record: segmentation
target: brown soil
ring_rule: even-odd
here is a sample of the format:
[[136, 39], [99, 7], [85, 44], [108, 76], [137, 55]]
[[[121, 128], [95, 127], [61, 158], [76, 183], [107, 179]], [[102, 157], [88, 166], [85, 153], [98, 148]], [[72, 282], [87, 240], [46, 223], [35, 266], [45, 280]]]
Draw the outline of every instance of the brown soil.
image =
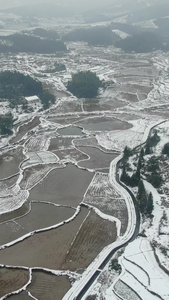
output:
[[28, 282], [29, 278], [29, 272], [26, 270], [6, 268], [0, 268], [0, 297], [2, 297], [7, 294], [17, 290], [21, 288]]
[[62, 267], [65, 269], [75, 270], [79, 268], [86, 268], [101, 251], [104, 247], [111, 243], [112, 243], [116, 240], [117, 236], [116, 224], [109, 221], [105, 220], [100, 217], [93, 211], [92, 211], [80, 229], [80, 230], [73, 243], [71, 248], [66, 257], [66, 261]]
[[67, 276], [56, 276], [46, 272], [38, 271], [33, 271], [32, 281], [28, 288], [27, 288], [35, 298], [42, 300], [62, 300], [63, 297], [70, 288], [71, 286], [69, 279]]
[[33, 235], [25, 240], [7, 248], [0, 250], [0, 259], [1, 263], [11, 265], [15, 265], [30, 267], [41, 267], [55, 269], [60, 269], [65, 260], [66, 255], [80, 227], [89, 212], [86, 208], [82, 208], [81, 211], [76, 218], [72, 221], [56, 229], [51, 230]]
[[26, 291], [24, 291], [16, 295], [12, 295], [6, 298], [9, 300], [32, 300], [32, 296], [31, 298]]

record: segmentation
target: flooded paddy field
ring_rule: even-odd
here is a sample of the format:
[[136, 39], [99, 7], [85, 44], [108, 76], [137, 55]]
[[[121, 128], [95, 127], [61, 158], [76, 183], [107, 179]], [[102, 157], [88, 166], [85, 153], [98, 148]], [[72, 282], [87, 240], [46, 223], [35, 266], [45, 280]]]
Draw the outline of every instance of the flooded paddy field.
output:
[[92, 131], [103, 131], [120, 130], [124, 130], [132, 127], [132, 125], [126, 122], [120, 120], [116, 118], [110, 117], [104, 117], [103, 116], [99, 117], [87, 118], [78, 122], [78, 124], [84, 128], [85, 130]]
[[82, 161], [78, 162], [78, 166], [83, 168], [90, 169], [96, 169], [94, 170], [105, 168], [109, 168], [110, 163], [114, 158], [118, 156], [117, 152], [108, 153], [104, 152], [97, 148], [85, 146], [86, 147], [78, 147], [78, 149], [89, 156], [89, 159], [87, 160]]
[[[93, 173], [83, 170], [78, 169], [77, 167], [71, 164], [67, 164], [66, 168], [56, 169], [50, 172], [47, 177], [45, 177], [43, 181], [39, 184], [34, 187], [30, 192], [29, 201], [33, 200], [43, 202], [41, 201], [47, 202], [45, 201], [51, 202], [56, 204], [65, 205], [76, 207], [82, 202], [84, 194], [87, 188], [93, 177]], [[71, 184], [69, 183], [71, 179]]]
[[[54, 62], [59, 59], [54, 55], [36, 55], [23, 54], [17, 57], [14, 53], [9, 59], [7, 68], [20, 70], [27, 73], [34, 74], [53, 91], [56, 97], [56, 103], [49, 109], [33, 115], [21, 116], [21, 122], [17, 122], [18, 130], [14, 136], [9, 139], [11, 149], [1, 154], [0, 163], [1, 172], [0, 181], [0, 192], [7, 199], [7, 190], [12, 187], [14, 202], [20, 193], [27, 192], [23, 205], [18, 210], [13, 203], [13, 211], [0, 215], [0, 244], [13, 243], [0, 251], [0, 263], [6, 265], [17, 266], [19, 269], [9, 269], [3, 273], [1, 267], [0, 274], [6, 284], [0, 286], [1, 297], [25, 285], [29, 280], [29, 271], [33, 276], [25, 290], [16, 295], [9, 295], [6, 299], [17, 300], [29, 300], [35, 298], [39, 300], [54, 299], [60, 300], [71, 286], [68, 276], [64, 275], [60, 276], [45, 272], [42, 268], [47, 268], [53, 270], [71, 270], [80, 276], [78, 269], [83, 271], [96, 257], [104, 247], [117, 240], [118, 232], [117, 223], [120, 222], [120, 236], [125, 234], [128, 223], [128, 211], [124, 198], [111, 186], [109, 168], [113, 159], [122, 152], [128, 138], [131, 148], [134, 143], [139, 144], [141, 140], [150, 116], [154, 114], [160, 118], [167, 115], [166, 106], [155, 107], [153, 96], [156, 95], [158, 101], [168, 101], [167, 95], [165, 100], [157, 90], [159, 72], [150, 59], [152, 54], [126, 54], [112, 47], [91, 47], [83, 43], [67, 43], [69, 50], [61, 59], [67, 69], [61, 73], [53, 73], [45, 77], [45, 66], [51, 65], [51, 58]], [[99, 95], [94, 99], [78, 99], [65, 91], [70, 75], [79, 71], [91, 70], [106, 82], [106, 88], [99, 91]], [[143, 120], [136, 129], [131, 128], [139, 119]], [[117, 291], [126, 290], [126, 286], [116, 285]], [[80, 202], [88, 206], [92, 209], [82, 207], [78, 214]], [[39, 152], [44, 154], [34, 164]], [[24, 239], [24, 235], [30, 233], [34, 234]], [[29, 163], [25, 161], [25, 153], [29, 159]], [[2, 60], [2, 65], [6, 67], [6, 61]], [[40, 270], [33, 270], [32, 267], [38, 267]], [[47, 230], [51, 225], [56, 228]], [[43, 231], [35, 234], [35, 230]], [[149, 108], [149, 102], [154, 109]], [[22, 266], [28, 268], [23, 271]], [[16, 276], [17, 282], [12, 279]], [[17, 238], [22, 239], [16, 243]], [[62, 224], [57, 228], [58, 223]]]
[[55, 114], [51, 113], [53, 112], [52, 108], [50, 113], [50, 111], [46, 114], [48, 115], [47, 119], [49, 122], [56, 123], [63, 125], [67, 125], [74, 124], [78, 119], [79, 121], [80, 115], [76, 114], [70, 115], [72, 114], [67, 114], [66, 117], [61, 115], [62, 116], [56, 116], [56, 112]]
[[66, 136], [83, 136], [84, 134], [82, 131], [82, 129], [78, 127], [72, 126], [67, 126], [69, 127], [62, 128], [57, 130], [57, 132], [59, 135]]
[[[7, 248], [0, 250], [0, 259], [1, 263], [9, 265], [16, 265], [28, 267], [37, 267], [60, 270], [64, 264], [67, 253], [71, 246], [74, 239], [78, 232], [81, 225], [89, 213], [88, 209], [82, 208], [80, 212], [75, 219], [55, 229], [53, 229], [39, 233], [37, 233], [30, 237]], [[17, 254], [20, 253], [20, 255]]]
[[[73, 141], [73, 143], [77, 149], [80, 147], [85, 147], [83, 148], [87, 147], [92, 148], [99, 149], [103, 152], [107, 153], [114, 154], [114, 153], [119, 154], [118, 150], [117, 152], [110, 150], [106, 149], [99, 144], [97, 139], [96, 138], [94, 134], [93, 137], [91, 137], [80, 139], [81, 138], [77, 139], [75, 138]], [[102, 133], [105, 134], [105, 132]]]
[[22, 161], [26, 158], [24, 154], [23, 153], [23, 147], [19, 147], [17, 148], [12, 149], [14, 150], [10, 150], [0, 155], [0, 168], [1, 170], [0, 179], [5, 179], [3, 178], [11, 177], [17, 173], [19, 172], [19, 167]]
[[62, 222], [72, 217], [75, 212], [75, 210], [71, 208], [65, 207], [58, 207], [54, 205], [46, 203], [31, 203], [30, 208], [29, 206], [30, 211], [25, 215], [19, 218], [0, 224], [0, 229], [1, 233], [0, 238], [0, 245], [3, 245], [10, 242], [22, 237], [22, 236], [40, 229], [42, 229], [53, 226]]
[[30, 203], [28, 201], [24, 201], [26, 202], [18, 209], [10, 211], [0, 215], [0, 223], [6, 222], [7, 221], [12, 220], [18, 217], [20, 217], [24, 215], [29, 212], [30, 208]]
[[112, 92], [114, 92], [114, 89], [112, 88], [107, 88], [105, 92], [102, 94], [96, 99], [95, 100], [91, 99], [87, 100], [83, 100], [83, 107], [84, 111], [89, 112], [89, 113], [93, 111], [101, 111], [99, 112], [106, 111], [112, 111], [116, 109], [124, 107], [127, 104], [126, 101], [119, 99], [118, 100], [112, 97]]

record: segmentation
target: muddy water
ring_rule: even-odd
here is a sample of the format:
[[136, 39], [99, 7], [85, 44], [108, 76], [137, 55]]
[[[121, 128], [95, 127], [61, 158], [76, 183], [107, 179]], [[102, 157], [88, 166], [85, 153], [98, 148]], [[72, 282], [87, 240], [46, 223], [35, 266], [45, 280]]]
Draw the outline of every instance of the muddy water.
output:
[[2, 264], [15, 265], [30, 267], [40, 267], [54, 269], [60, 269], [65, 260], [66, 255], [81, 225], [85, 219], [88, 214], [88, 210], [86, 208], [82, 208], [80, 212], [74, 220], [61, 226], [58, 228], [47, 231], [41, 233], [37, 233], [23, 241], [16, 244], [7, 248], [0, 250], [0, 261]]
[[43, 228], [49, 227], [53, 225], [57, 224], [72, 217], [75, 212], [75, 210], [67, 207], [57, 207], [53, 205], [49, 204], [41, 203], [32, 203], [31, 206], [31, 211], [26, 215], [22, 217], [9, 222], [9, 221], [0, 225], [0, 233], [1, 231], [0, 240], [0, 245], [2, 245], [10, 242], [30, 232]]
[[60, 169], [56, 169], [50, 172], [46, 178], [39, 184], [34, 187], [30, 192], [29, 200], [44, 201], [50, 202], [58, 204], [72, 206], [76, 207], [83, 199], [83, 196], [85, 192], [93, 177], [93, 173], [83, 170], [78, 169], [77, 167], [71, 164], [67, 164], [66, 168]]
[[10, 177], [19, 172], [19, 168], [20, 164], [24, 159], [25, 157], [23, 154], [23, 149], [22, 147], [18, 147], [18, 148], [11, 150], [5, 153], [0, 155], [0, 171], [1, 169], [0, 175], [0, 179], [4, 179], [5, 178]]
[[[104, 93], [100, 98], [95, 101], [92, 100], [92, 103], [90, 98], [89, 102], [88, 100], [84, 100], [83, 103], [83, 107], [84, 111], [90, 112], [95, 111], [108, 111], [108, 110], [112, 111], [117, 108], [124, 107], [126, 104], [126, 102], [124, 101], [113, 99], [107, 96], [104, 96]], [[111, 90], [108, 91], [111, 93]], [[104, 97], [106, 98], [102, 98], [102, 96]]]
[[132, 125], [124, 121], [119, 120], [115, 118], [108, 118], [101, 117], [97, 118], [89, 118], [83, 121], [79, 122], [80, 125], [84, 127], [84, 129], [94, 131], [104, 131], [117, 130], [121, 130], [128, 129], [132, 127]]
[[61, 128], [63, 129], [58, 129], [57, 132], [59, 135], [68, 136], [82, 136], [84, 135], [81, 128], [72, 126], [68, 126], [70, 127]]
[[30, 205], [28, 201], [26, 201], [23, 205], [23, 206], [16, 210], [0, 215], [0, 223], [5, 222], [9, 220], [11, 220], [22, 216], [29, 212], [30, 208]]
[[91, 159], [79, 162], [78, 161], [78, 166], [89, 169], [102, 169], [109, 168], [111, 161], [119, 155], [116, 151], [116, 153], [106, 153], [97, 148], [91, 147], [78, 147], [78, 149], [87, 154], [91, 157], [89, 158]]

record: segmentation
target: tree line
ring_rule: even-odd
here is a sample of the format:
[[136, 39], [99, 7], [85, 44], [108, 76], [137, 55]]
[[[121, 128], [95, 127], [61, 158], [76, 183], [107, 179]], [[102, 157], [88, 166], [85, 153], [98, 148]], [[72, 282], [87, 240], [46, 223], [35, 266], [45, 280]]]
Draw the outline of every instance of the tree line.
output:
[[[140, 212], [145, 215], [151, 216], [153, 209], [153, 197], [152, 192], [148, 194], [145, 188], [144, 181], [145, 179], [150, 183], [156, 188], [160, 188], [163, 182], [162, 170], [159, 163], [165, 159], [164, 155], [169, 156], [169, 143], [165, 144], [162, 150], [162, 153], [158, 156], [154, 155], [154, 147], [159, 143], [160, 139], [157, 129], [154, 129], [152, 133], [148, 138], [145, 144], [140, 148], [131, 149], [126, 146], [123, 152], [123, 157], [121, 161], [121, 175], [120, 179], [126, 184], [132, 187], [138, 187], [137, 202]], [[134, 167], [132, 170], [130, 162], [132, 159]]]
[[55, 102], [55, 98], [54, 95], [44, 89], [42, 83], [36, 80], [30, 76], [29, 75], [25, 75], [19, 72], [15, 71], [13, 72], [9, 71], [5, 71], [0, 73], [0, 98], [4, 100], [5, 99], [9, 100], [10, 106], [12, 108], [16, 107], [19, 105], [23, 105], [23, 109], [28, 107], [27, 106], [27, 102], [25, 98], [25, 97], [37, 95], [40, 99], [43, 106], [43, 109], [48, 109], [51, 104]]
[[26, 34], [14, 34], [5, 37], [3, 36], [0, 37], [0, 52], [2, 53], [11, 52], [16, 53], [20, 52], [43, 53], [67, 52], [67, 48], [66, 46], [62, 40], [56, 40], [48, 38], [41, 38], [39, 37]]

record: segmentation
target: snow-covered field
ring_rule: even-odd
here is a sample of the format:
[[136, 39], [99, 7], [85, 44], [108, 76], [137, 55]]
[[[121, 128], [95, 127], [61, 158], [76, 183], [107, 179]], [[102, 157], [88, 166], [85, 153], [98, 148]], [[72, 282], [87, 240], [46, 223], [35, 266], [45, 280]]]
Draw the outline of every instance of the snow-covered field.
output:
[[[100, 217], [116, 223], [118, 237], [116, 243], [105, 249], [99, 254], [96, 249], [96, 259], [85, 271], [83, 275], [78, 274], [78, 270], [68, 270], [64, 272], [69, 278], [73, 277], [76, 282], [73, 287], [76, 292], [85, 285], [91, 273], [96, 271], [105, 257], [116, 244], [121, 245], [123, 240], [127, 240], [134, 231], [135, 221], [135, 215], [131, 200], [127, 192], [118, 186], [115, 179], [115, 162], [111, 164], [110, 169], [103, 168], [95, 173], [93, 163], [97, 164], [98, 158], [96, 149], [102, 151], [103, 159], [109, 149], [110, 154], [115, 151], [122, 152], [126, 145], [133, 148], [145, 142], [151, 128], [168, 118], [168, 98], [169, 92], [168, 61], [168, 53], [130, 54], [125, 54], [111, 46], [106, 48], [102, 47], [91, 47], [84, 43], [67, 43], [69, 51], [65, 56], [30, 54], [23, 53], [15, 55], [6, 55], [0, 54], [1, 62], [1, 70], [17, 70], [38, 78], [43, 84], [53, 91], [56, 97], [55, 105], [45, 112], [34, 112], [31, 116], [16, 110], [14, 115], [17, 119], [17, 124], [26, 122], [33, 116], [40, 116], [40, 124], [26, 133], [17, 143], [22, 146], [26, 159], [18, 167], [18, 178], [11, 183], [11, 177], [15, 174], [1, 180], [0, 201], [0, 212], [3, 218], [6, 212], [14, 212], [27, 202], [35, 199], [29, 199], [29, 194], [35, 185], [40, 186], [53, 168], [58, 170], [66, 168], [67, 163], [72, 163], [82, 172], [94, 173], [91, 181], [86, 183], [86, 190], [79, 201], [96, 212]], [[168, 253], [169, 239], [167, 228], [169, 218], [168, 205], [168, 196], [164, 188], [162, 196], [147, 182], [145, 182], [146, 189], [152, 192], [154, 200], [154, 215], [153, 222], [146, 222], [142, 225], [140, 230], [145, 232], [146, 237], [139, 237], [124, 249], [124, 253], [119, 254], [119, 261], [122, 266], [122, 272], [118, 278], [117, 273], [106, 266], [104, 270], [99, 270], [100, 274], [98, 278], [83, 297], [83, 299], [101, 299], [108, 300], [125, 299], [141, 300], [169, 299], [169, 281], [168, 276], [159, 266], [159, 262], [169, 271], [169, 257]], [[66, 85], [72, 74], [80, 70], [91, 70], [107, 83], [108, 87], [105, 91], [100, 90], [100, 94], [92, 104], [83, 99], [79, 100], [66, 92]], [[161, 139], [155, 150], [157, 155], [168, 140], [169, 132], [169, 126], [167, 122], [157, 126]], [[10, 169], [10, 159], [4, 158], [3, 153], [8, 150], [8, 146], [11, 138], [1, 139], [2, 152], [1, 161], [2, 167]], [[61, 129], [76, 126], [80, 124], [83, 134], [62, 135], [57, 129]], [[100, 118], [100, 124], [108, 118], [111, 126], [110, 130], [104, 130], [104, 123], [102, 130], [93, 130], [94, 126], [92, 122]], [[64, 63], [67, 69], [61, 72], [49, 73], [55, 62]], [[115, 119], [130, 124], [130, 128], [117, 129], [112, 127]], [[3, 114], [10, 110], [5, 101], [1, 105]], [[91, 147], [94, 154], [91, 162], [87, 150], [87, 146]], [[89, 163], [88, 168], [80, 167], [79, 162], [83, 160]], [[79, 212], [79, 206], [76, 206], [76, 212], [70, 220], [75, 219]], [[167, 170], [165, 170], [166, 189], [168, 193]], [[56, 155], [56, 150], [62, 150], [62, 156]], [[8, 215], [11, 220], [21, 215]], [[59, 271], [49, 269], [51, 273], [57, 275]], [[16, 292], [19, 293], [27, 288], [28, 284]], [[67, 198], [71, 199], [72, 195], [67, 193]], [[15, 130], [15, 136], [19, 135], [19, 131]], [[83, 145], [83, 153], [79, 148]], [[2, 218], [2, 223], [8, 220]], [[81, 224], [76, 234], [80, 232]], [[31, 274], [33, 268], [28, 268]], [[30, 275], [29, 283], [33, 280]], [[65, 299], [72, 299], [65, 295]], [[83, 282], [79, 287], [78, 282]], [[76, 157], [73, 157], [73, 149]], [[71, 185], [71, 177], [68, 184]], [[38, 299], [33, 295], [32, 299]], [[14, 147], [11, 142], [10, 148]], [[73, 241], [69, 244], [73, 245]], [[153, 247], [156, 243], [157, 247]]]

